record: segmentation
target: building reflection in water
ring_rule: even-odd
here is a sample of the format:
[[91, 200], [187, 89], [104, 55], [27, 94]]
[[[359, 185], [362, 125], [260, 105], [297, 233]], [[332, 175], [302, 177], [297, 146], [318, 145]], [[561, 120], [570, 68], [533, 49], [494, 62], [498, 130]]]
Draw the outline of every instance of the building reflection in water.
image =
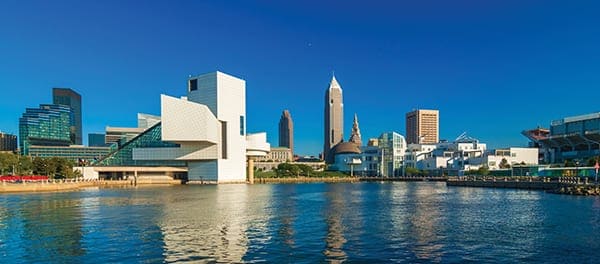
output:
[[326, 261], [336, 263], [342, 262], [347, 259], [347, 255], [343, 248], [344, 244], [348, 241], [344, 238], [345, 226], [342, 220], [345, 210], [346, 203], [344, 198], [345, 190], [339, 190], [346, 185], [334, 184], [328, 185], [328, 190], [326, 194], [326, 204], [324, 210], [324, 216], [327, 226], [327, 234], [325, 239], [326, 243], [326, 247], [323, 253], [326, 257]]
[[[259, 223], [255, 228], [265, 221], [257, 216], [257, 212], [262, 212], [264, 205], [264, 193], [260, 193], [261, 188], [251, 188], [254, 186], [233, 185], [197, 186], [184, 189], [175, 196], [175, 192], [169, 192], [170, 197], [162, 197], [167, 200], [160, 226], [164, 239], [164, 257], [166, 262], [194, 261], [211, 262], [241, 262], [248, 249], [248, 238], [246, 233], [250, 225], [255, 221]], [[205, 189], [198, 192], [198, 188]]]
[[418, 186], [413, 185], [409, 187], [409, 193], [412, 197], [408, 200], [415, 201], [412, 213], [409, 218], [411, 229], [409, 229], [410, 235], [414, 240], [411, 247], [413, 252], [418, 259], [436, 262], [440, 262], [443, 254], [442, 248], [444, 247], [442, 234], [446, 231], [441, 229], [444, 228], [446, 219], [443, 219], [441, 212], [444, 205], [443, 197], [443, 193], [447, 190], [442, 187], [440, 183], [435, 183], [431, 184], [422, 184]]
[[296, 213], [297, 200], [292, 197], [296, 197], [296, 189], [297, 185], [293, 184], [281, 185], [281, 197], [275, 201], [278, 204], [273, 207], [277, 208], [281, 211], [276, 213], [278, 219], [281, 225], [280, 226], [278, 232], [287, 248], [283, 251], [288, 251], [288, 255], [293, 254], [295, 245], [294, 235], [295, 235], [294, 225], [296, 220]]
[[36, 262], [51, 261], [46, 257], [53, 256], [52, 260], [58, 263], [62, 263], [73, 259], [73, 257], [83, 256], [85, 252], [81, 242], [83, 236], [81, 219], [82, 215], [80, 208], [80, 200], [76, 198], [72, 199], [67, 199], [63, 198], [64, 194], [50, 195], [44, 195], [23, 204], [19, 211], [22, 223], [22, 228], [21, 247], [23, 247], [25, 252], [22, 256], [26, 262]]

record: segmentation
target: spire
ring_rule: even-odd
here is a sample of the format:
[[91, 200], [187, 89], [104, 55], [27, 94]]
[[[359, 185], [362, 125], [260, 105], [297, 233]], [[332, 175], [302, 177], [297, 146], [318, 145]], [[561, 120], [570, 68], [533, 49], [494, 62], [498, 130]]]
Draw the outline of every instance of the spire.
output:
[[334, 89], [332, 88], [340, 89], [341, 91], [341, 87], [340, 85], [336, 79], [334, 74], [333, 73], [332, 77], [329, 87], [329, 89]]
[[358, 121], [357, 115], [355, 112], [354, 119], [351, 135], [349, 141], [356, 144], [357, 146], [361, 146], [362, 144], [361, 136]]

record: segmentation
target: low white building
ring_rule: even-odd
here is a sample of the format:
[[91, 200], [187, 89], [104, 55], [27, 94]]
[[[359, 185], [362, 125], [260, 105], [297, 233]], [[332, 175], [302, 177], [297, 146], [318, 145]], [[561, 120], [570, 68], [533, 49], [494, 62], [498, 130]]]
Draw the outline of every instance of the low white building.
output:
[[452, 142], [441, 142], [435, 145], [425, 144], [410, 144], [406, 153], [406, 162], [407, 167], [411, 167], [426, 171], [439, 170], [465, 171], [472, 170], [476, 170], [482, 167], [486, 167], [491, 170], [505, 169], [517, 164], [538, 165], [538, 148], [524, 148], [512, 147], [504, 149], [498, 149], [490, 152], [486, 148], [486, 144], [464, 134]]
[[434, 145], [430, 144], [411, 144], [408, 148], [406, 154], [406, 163], [407, 167], [416, 168], [420, 170], [436, 170], [440, 169], [455, 170], [462, 170], [473, 165], [472, 160], [476, 158], [483, 157], [486, 151], [486, 144], [478, 142], [480, 141], [464, 134], [452, 142], [440, 142]]
[[505, 169], [511, 167], [515, 165], [538, 165], [539, 161], [538, 157], [539, 153], [539, 148], [529, 148], [511, 147], [506, 149], [497, 149], [492, 152], [486, 153], [486, 154], [481, 161], [477, 162], [480, 165], [486, 165], [490, 170]]

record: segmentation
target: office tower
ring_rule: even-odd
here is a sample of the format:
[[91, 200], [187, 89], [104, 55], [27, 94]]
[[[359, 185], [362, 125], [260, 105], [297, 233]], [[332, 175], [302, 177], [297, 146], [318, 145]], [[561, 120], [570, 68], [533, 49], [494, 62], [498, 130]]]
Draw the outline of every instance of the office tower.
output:
[[428, 110], [418, 109], [420, 110], [415, 110], [406, 114], [406, 128], [407, 144], [434, 144], [438, 143], [439, 139], [439, 110]]
[[81, 95], [69, 88], [53, 88], [53, 104], [64, 105], [69, 106], [73, 114], [73, 118], [70, 125], [70, 132], [71, 144], [82, 145], [82, 134]]
[[352, 130], [351, 135], [349, 141], [355, 144], [360, 147], [362, 144], [361, 136], [359, 127], [358, 120], [356, 113], [355, 112], [354, 118]]
[[324, 144], [323, 157], [326, 163], [331, 164], [335, 161], [331, 151], [334, 146], [343, 141], [343, 99], [341, 87], [335, 77], [333, 76], [325, 95], [324, 124]]
[[293, 156], [293, 122], [290, 114], [288, 110], [284, 110], [280, 119], [279, 124], [279, 146], [282, 147], [286, 147], [290, 149]]
[[11, 151], [13, 152], [17, 150], [17, 139], [16, 135], [9, 134], [0, 132], [0, 151]]
[[72, 137], [71, 128], [73, 113], [70, 107], [64, 105], [52, 104], [41, 104], [39, 108], [27, 108], [26, 111], [19, 120], [19, 145], [22, 155], [29, 155], [29, 146], [33, 145], [50, 146], [70, 146]]

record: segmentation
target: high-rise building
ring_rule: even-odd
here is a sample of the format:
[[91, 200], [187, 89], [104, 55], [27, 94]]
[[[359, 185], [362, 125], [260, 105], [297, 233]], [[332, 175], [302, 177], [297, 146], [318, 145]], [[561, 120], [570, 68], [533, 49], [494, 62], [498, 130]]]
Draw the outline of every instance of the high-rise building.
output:
[[26, 111], [19, 120], [19, 145], [22, 155], [29, 155], [29, 146], [33, 145], [50, 146], [69, 146], [71, 142], [71, 126], [73, 117], [73, 113], [70, 107], [64, 105], [54, 104], [41, 104], [39, 108], [27, 108]]
[[342, 90], [340, 85], [334, 76], [333, 76], [325, 95], [324, 124], [324, 142], [323, 157], [326, 163], [330, 164], [334, 162], [334, 156], [331, 151], [334, 146], [343, 141], [343, 99]]
[[53, 104], [64, 105], [69, 106], [73, 114], [73, 118], [70, 125], [70, 134], [71, 144], [82, 145], [82, 130], [81, 99], [81, 95], [69, 88], [53, 88]]
[[354, 118], [352, 130], [351, 135], [349, 141], [357, 145], [358, 146], [362, 146], [361, 134], [360, 131], [359, 127], [358, 120], [356, 113], [355, 112]]
[[16, 135], [8, 134], [0, 132], [0, 151], [10, 151], [15, 152], [17, 149], [17, 139]]
[[420, 110], [415, 110], [406, 114], [406, 128], [407, 144], [434, 144], [438, 143], [439, 139], [439, 110], [428, 110], [418, 109]]
[[279, 146], [282, 147], [286, 147], [290, 149], [293, 156], [293, 122], [290, 114], [288, 110], [284, 110], [280, 119], [279, 124]]

